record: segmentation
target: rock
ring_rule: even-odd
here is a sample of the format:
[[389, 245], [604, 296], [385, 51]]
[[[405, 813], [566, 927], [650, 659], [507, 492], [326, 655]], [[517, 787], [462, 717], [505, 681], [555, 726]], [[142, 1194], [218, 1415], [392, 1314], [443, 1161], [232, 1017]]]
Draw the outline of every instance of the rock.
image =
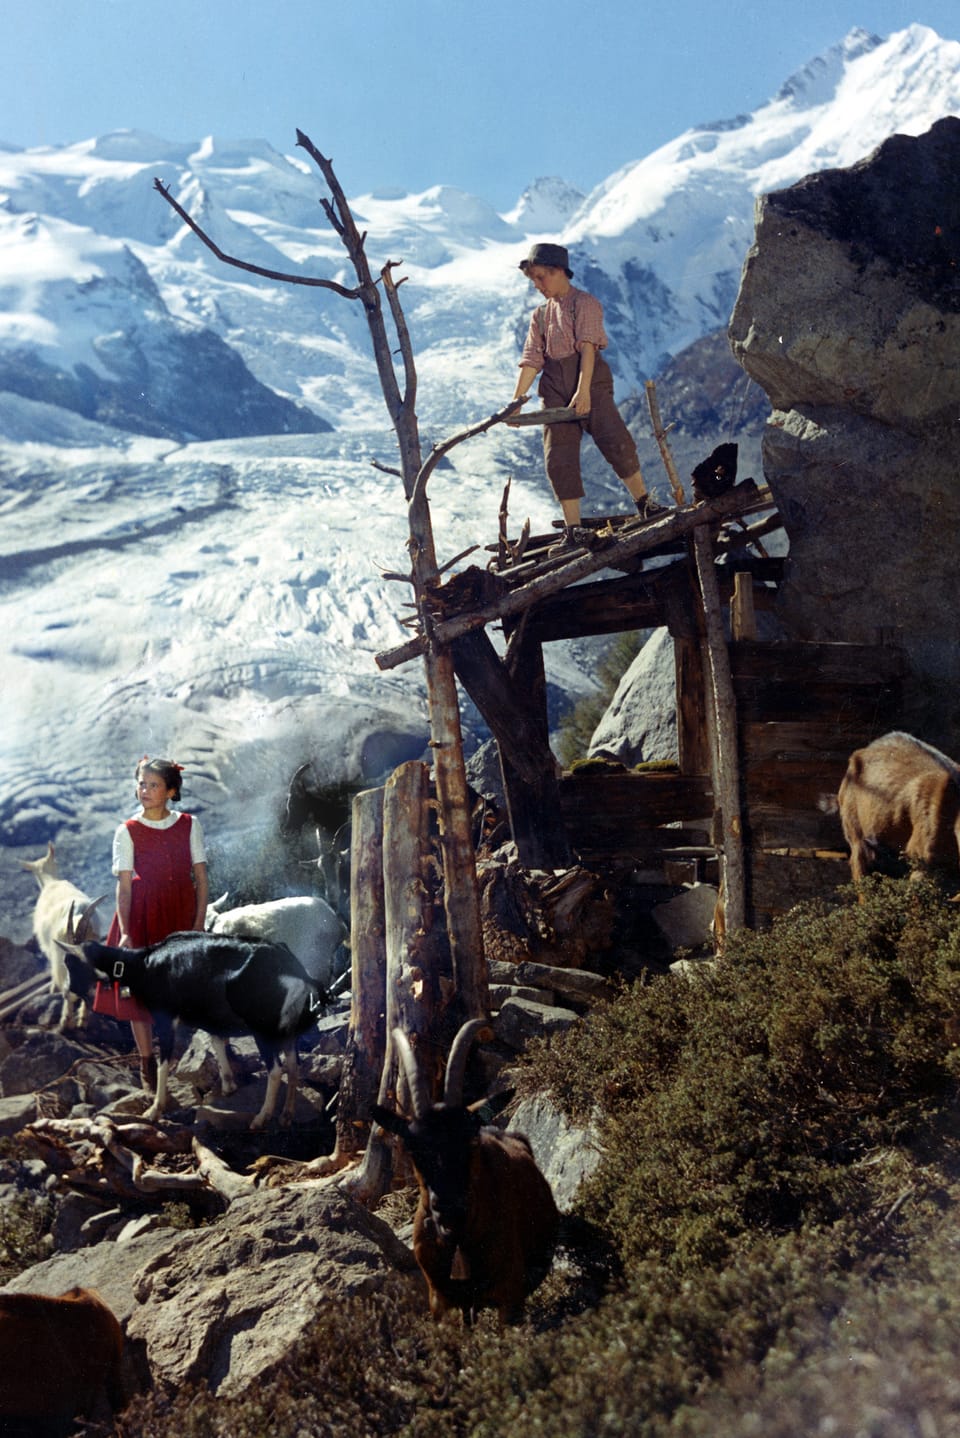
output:
[[30, 1092], [0, 1099], [0, 1138], [11, 1137], [37, 1117], [37, 1102], [35, 1093]]
[[126, 1059], [116, 1063], [100, 1062], [92, 1059], [78, 1064], [73, 1075], [83, 1095], [74, 1102], [90, 1104], [99, 1110], [129, 1095], [132, 1091], [141, 1092], [138, 1069], [135, 1078], [133, 1067]]
[[300, 1082], [322, 1088], [334, 1089], [340, 1086], [344, 1060], [342, 1055], [326, 1055], [315, 1050], [301, 1058], [300, 1071]]
[[56, 1032], [30, 1033], [23, 1042], [0, 1065], [0, 1096], [7, 1098], [41, 1089], [61, 1078], [74, 1063], [88, 1056], [88, 1051]]
[[512, 997], [526, 999], [534, 1002], [553, 1005], [554, 997], [550, 992], [532, 987], [523, 987], [512, 984], [490, 984], [489, 990], [491, 1010], [495, 1011], [499, 1009], [507, 999]]
[[[224, 1096], [218, 1092], [209, 1094], [196, 1109], [194, 1123], [208, 1123], [218, 1131], [241, 1132], [249, 1129], [252, 1118], [259, 1112], [265, 1099], [267, 1084], [266, 1076], [262, 1076], [249, 1083], [244, 1083], [232, 1095]], [[302, 1088], [298, 1087], [295, 1103], [293, 1122], [299, 1124], [315, 1122], [318, 1116], [316, 1103], [312, 1102]], [[275, 1112], [268, 1128], [277, 1126], [286, 1098], [286, 1082], [282, 1081]]]
[[47, 962], [32, 949], [19, 945], [4, 937], [0, 937], [0, 991], [8, 990], [44, 972]]
[[539, 1167], [550, 1184], [555, 1201], [562, 1212], [570, 1209], [581, 1182], [595, 1170], [602, 1156], [598, 1134], [592, 1127], [583, 1128], [572, 1124], [549, 1099], [541, 1096], [522, 1102], [511, 1119], [509, 1127], [526, 1135], [529, 1140]]
[[[52, 1229], [56, 1252], [69, 1253], [96, 1239], [97, 1225], [93, 1220], [102, 1219], [105, 1212], [104, 1203], [91, 1195], [68, 1191], [59, 1202]], [[117, 1211], [112, 1209], [114, 1217]]]
[[509, 998], [503, 1005], [492, 1025], [497, 1040], [518, 1052], [523, 1050], [531, 1039], [541, 1037], [577, 1022], [577, 1016], [568, 1010], [516, 998]]
[[755, 234], [729, 329], [732, 349], [746, 371], [764, 387], [774, 409], [764, 437], [764, 471], [790, 539], [790, 560], [776, 609], [790, 639], [877, 643], [879, 630], [903, 647], [916, 678], [929, 684], [957, 677], [960, 665], [953, 618], [960, 603], [960, 566], [954, 536], [960, 531], [957, 420], [960, 404], [960, 287], [957, 240], [960, 229], [960, 119], [949, 115], [918, 138], [895, 134], [858, 165], [815, 174], [758, 202]]
[[654, 631], [624, 674], [604, 715], [592, 736], [587, 757], [617, 759], [631, 768], [637, 763], [677, 758], [676, 687], [673, 642], [667, 630], [663, 628]]
[[711, 926], [718, 898], [718, 891], [715, 886], [697, 882], [665, 903], [657, 906], [653, 911], [653, 917], [672, 948], [697, 948], [712, 941], [713, 937]]
[[579, 1011], [583, 1010], [593, 1002], [610, 996], [611, 989], [607, 980], [601, 976], [586, 970], [574, 970], [536, 963], [531, 960], [513, 966], [513, 981], [518, 984], [527, 985], [555, 994]]
[[471, 787], [479, 794], [494, 802], [499, 809], [506, 810], [502, 772], [498, 747], [494, 739], [488, 739], [481, 744], [466, 762], [466, 776]]
[[349, 1010], [327, 1015], [319, 1020], [315, 1027], [313, 1046], [314, 1051], [326, 1055], [338, 1056], [343, 1054], [346, 1047], [349, 1030]]
[[184, 1233], [148, 1261], [135, 1281], [136, 1306], [127, 1329], [132, 1342], [143, 1346], [153, 1381], [174, 1388], [188, 1382], [207, 1382], [216, 1394], [234, 1395], [275, 1368], [301, 1336], [309, 1332], [319, 1311], [330, 1298], [366, 1294], [396, 1283], [422, 1285], [411, 1255], [386, 1224], [331, 1186], [312, 1184], [261, 1191], [235, 1202], [215, 1227]]
[[180, 1235], [174, 1230], [168, 1229], [160, 1233], [150, 1233], [130, 1244], [119, 1246], [111, 1241], [103, 1242], [68, 1253], [58, 1254], [22, 1272], [0, 1288], [0, 1292], [34, 1292], [56, 1297], [74, 1286], [93, 1287], [108, 1304], [124, 1327], [136, 1305], [133, 1291], [134, 1279], [147, 1262], [159, 1253], [167, 1251]]

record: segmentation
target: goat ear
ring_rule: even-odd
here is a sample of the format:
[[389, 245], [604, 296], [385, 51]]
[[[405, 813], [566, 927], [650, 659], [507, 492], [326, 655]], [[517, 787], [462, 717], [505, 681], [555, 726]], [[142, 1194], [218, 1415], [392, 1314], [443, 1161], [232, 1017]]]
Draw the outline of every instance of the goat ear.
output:
[[409, 1127], [409, 1120], [378, 1104], [373, 1107], [372, 1118], [387, 1131], [401, 1138], [406, 1138]]

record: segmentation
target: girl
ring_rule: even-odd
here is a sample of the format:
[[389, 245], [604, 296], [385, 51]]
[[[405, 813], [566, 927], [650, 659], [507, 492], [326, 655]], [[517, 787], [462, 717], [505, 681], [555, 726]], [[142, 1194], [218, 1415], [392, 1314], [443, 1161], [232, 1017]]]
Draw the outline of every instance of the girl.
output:
[[535, 245], [519, 266], [547, 302], [532, 315], [513, 398], [525, 398], [534, 379], [540, 373], [539, 392], [547, 408], [572, 408], [581, 421], [545, 425], [543, 438], [546, 473], [563, 512], [564, 535], [555, 549], [591, 543], [593, 533], [580, 527], [580, 501], [584, 493], [580, 469], [581, 430], [589, 433], [634, 500], [641, 517], [649, 520], [664, 509], [646, 490], [636, 446], [614, 402], [612, 373], [599, 351], [607, 347], [602, 306], [595, 297], [572, 286], [567, 249], [557, 244], [541, 243]]
[[[145, 756], [136, 767], [136, 792], [141, 812], [118, 827], [114, 836], [112, 869], [117, 878], [116, 912], [105, 942], [114, 946], [135, 948], [158, 942], [175, 931], [204, 929], [208, 895], [207, 865], [201, 826], [194, 816], [167, 807], [180, 800], [182, 767], [165, 759], [150, 759]], [[148, 1011], [131, 998], [114, 997], [113, 1016], [129, 1019], [140, 1060], [141, 1082], [148, 1091], [155, 1088], [157, 1067], [153, 1051], [152, 1019]]]

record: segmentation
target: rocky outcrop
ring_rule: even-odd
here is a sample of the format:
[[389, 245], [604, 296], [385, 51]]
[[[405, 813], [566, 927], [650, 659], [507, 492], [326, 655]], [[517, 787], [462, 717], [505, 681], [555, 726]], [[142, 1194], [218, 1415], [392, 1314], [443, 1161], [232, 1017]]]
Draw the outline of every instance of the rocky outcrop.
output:
[[182, 1232], [165, 1229], [125, 1236], [50, 1258], [5, 1285], [5, 1291], [60, 1294], [75, 1284], [94, 1287], [108, 1302], [126, 1331], [128, 1354], [127, 1388], [205, 1382], [217, 1393], [237, 1393], [272, 1370], [315, 1322], [320, 1309], [332, 1298], [366, 1294], [392, 1286], [421, 1283], [410, 1253], [386, 1224], [334, 1188], [314, 1184], [285, 1189], [265, 1189], [235, 1203], [214, 1227]]
[[960, 599], [960, 485], [960, 119], [948, 116], [919, 137], [893, 136], [860, 164], [817, 174], [758, 202], [755, 241], [746, 262], [730, 329], [733, 351], [746, 371], [765, 388], [774, 409], [763, 440], [764, 471], [790, 538], [790, 560], [780, 599], [780, 616], [791, 638], [874, 643], [882, 635], [906, 646], [918, 677], [944, 679], [960, 672], [955, 617]]

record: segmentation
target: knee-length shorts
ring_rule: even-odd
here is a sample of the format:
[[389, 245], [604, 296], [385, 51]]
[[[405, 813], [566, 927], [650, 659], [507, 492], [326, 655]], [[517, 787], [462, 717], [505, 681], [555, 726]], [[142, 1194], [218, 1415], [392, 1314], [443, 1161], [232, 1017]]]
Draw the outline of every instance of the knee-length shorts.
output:
[[[558, 500], [577, 499], [584, 495], [580, 461], [580, 445], [583, 432], [589, 434], [620, 479], [631, 477], [640, 467], [636, 445], [615, 404], [612, 372], [598, 353], [591, 383], [591, 411], [579, 422], [570, 421], [545, 425], [543, 432], [544, 457], [547, 476]], [[565, 407], [569, 404], [576, 389], [579, 376], [579, 356], [575, 354], [560, 360], [546, 358], [537, 389], [546, 408]]]

